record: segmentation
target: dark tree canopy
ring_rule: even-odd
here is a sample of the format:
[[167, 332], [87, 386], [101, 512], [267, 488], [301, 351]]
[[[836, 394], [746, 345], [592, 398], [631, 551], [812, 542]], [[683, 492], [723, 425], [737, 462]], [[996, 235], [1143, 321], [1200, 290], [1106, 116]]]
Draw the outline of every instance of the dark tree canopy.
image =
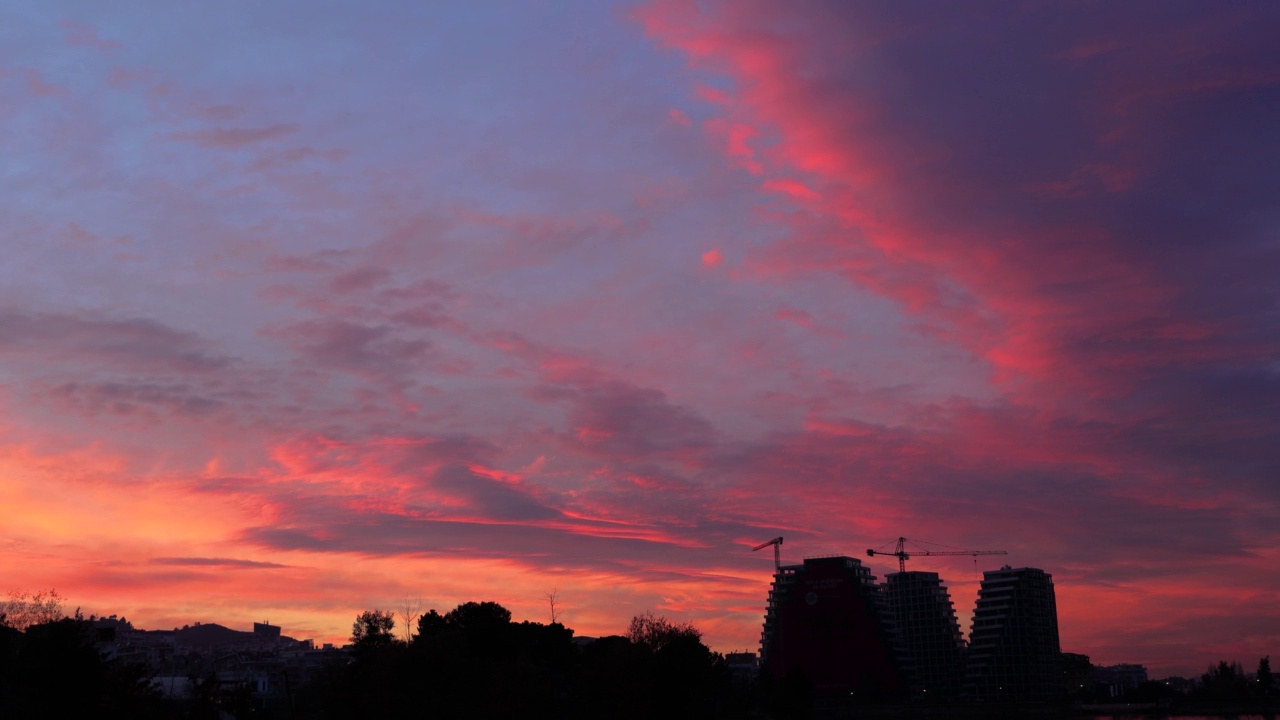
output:
[[444, 620], [446, 624], [454, 626], [466, 632], [483, 631], [502, 627], [508, 625], [511, 620], [511, 612], [496, 602], [486, 601], [484, 602], [468, 602], [460, 605], [445, 615]]
[[642, 645], [655, 652], [674, 642], [691, 640], [700, 644], [702, 633], [690, 623], [681, 623], [669, 621], [664, 616], [655, 616], [650, 610], [632, 618], [626, 636], [631, 642]]
[[576, 643], [573, 630], [559, 623], [513, 622], [511, 612], [496, 602], [465, 602], [443, 614], [431, 609], [417, 620], [418, 635], [409, 643], [393, 640], [391, 614], [375, 610], [360, 614], [352, 631], [357, 650], [342, 661], [328, 666], [304, 689], [298, 690], [298, 717], [325, 719], [452, 717], [477, 718], [536, 717], [582, 720], [607, 717], [616, 720], [741, 718], [749, 716], [746, 689], [733, 684], [723, 657], [701, 644], [701, 634], [695, 627], [646, 614], [632, 622], [636, 642], [620, 635]]
[[420, 616], [417, 623], [417, 632], [415, 636], [415, 641], [428, 639], [437, 635], [445, 628], [445, 619], [435, 609], [431, 609], [430, 611]]
[[392, 633], [395, 623], [393, 613], [376, 610], [362, 612], [353, 623], [352, 638], [353, 644], [360, 648], [389, 646], [396, 641]]
[[506, 653], [512, 650], [512, 627], [510, 611], [497, 602], [468, 602], [460, 605], [445, 615], [444, 620], [446, 631], [455, 636], [460, 643], [461, 650], [483, 656]]
[[96, 635], [93, 625], [77, 616], [28, 626], [24, 634], [0, 626], [0, 717], [10, 720], [59, 717], [69, 718], [108, 717], [148, 718], [165, 717], [158, 691], [151, 685], [148, 671], [142, 666], [117, 661], [107, 662], [95, 644]]
[[1200, 692], [1206, 697], [1219, 700], [1237, 700], [1242, 698], [1247, 694], [1248, 686], [1244, 671], [1239, 662], [1231, 662], [1221, 661], [1215, 666], [1211, 665], [1201, 679]]

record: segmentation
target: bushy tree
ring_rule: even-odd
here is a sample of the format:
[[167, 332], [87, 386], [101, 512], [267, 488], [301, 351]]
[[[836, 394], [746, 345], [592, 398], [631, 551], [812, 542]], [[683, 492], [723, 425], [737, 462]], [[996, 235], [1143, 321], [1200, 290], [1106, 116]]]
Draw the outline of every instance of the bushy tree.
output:
[[439, 634], [445, 627], [445, 619], [433, 608], [418, 618], [417, 627], [417, 631], [414, 637], [414, 642], [419, 644], [425, 642]]
[[459, 605], [444, 616], [445, 629], [459, 640], [461, 644], [460, 650], [481, 656], [488, 656], [508, 652], [511, 648], [511, 612], [496, 602], [485, 602], [469, 602]]
[[1215, 667], [1211, 665], [1202, 677], [1201, 693], [1207, 697], [1216, 700], [1238, 700], [1244, 698], [1249, 690], [1243, 669], [1238, 662], [1229, 663], [1221, 660]]
[[650, 610], [632, 618], [626, 636], [632, 642], [646, 647], [655, 653], [670, 643], [677, 641], [691, 640], [696, 643], [701, 643], [702, 632], [688, 622], [681, 623], [669, 621], [664, 616], [655, 616]]
[[631, 645], [642, 652], [642, 666], [631, 671], [645, 678], [645, 712], [655, 716], [669, 717], [674, 713], [689, 713], [694, 716], [714, 715], [728, 688], [729, 674], [723, 656], [713, 652], [701, 642], [702, 632], [689, 622], [674, 622], [648, 611], [632, 618], [626, 636]]
[[511, 622], [511, 612], [500, 604], [490, 601], [483, 602], [469, 602], [459, 605], [444, 616], [445, 624], [457, 627], [465, 632], [485, 631], [506, 626]]
[[375, 609], [361, 613], [353, 623], [352, 642], [358, 649], [389, 646], [395, 642], [393, 631], [395, 623], [392, 613]]

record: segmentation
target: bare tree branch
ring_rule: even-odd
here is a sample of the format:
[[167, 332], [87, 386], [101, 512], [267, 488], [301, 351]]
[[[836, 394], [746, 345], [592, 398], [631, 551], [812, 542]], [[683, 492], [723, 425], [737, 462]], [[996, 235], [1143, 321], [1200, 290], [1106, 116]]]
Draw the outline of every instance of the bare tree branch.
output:
[[422, 613], [423, 602], [421, 597], [415, 598], [410, 598], [406, 597], [403, 601], [399, 613], [404, 622], [403, 627], [404, 641], [407, 643], [412, 642], [413, 632], [416, 627], [416, 622]]
[[550, 624], [555, 624], [559, 622], [559, 618], [561, 614], [557, 607], [558, 601], [558, 589], [553, 588], [553, 590], [543, 596], [548, 601], [549, 605]]
[[22, 631], [33, 625], [56, 621], [66, 616], [62, 606], [64, 598], [54, 589], [33, 592], [10, 590], [5, 600], [0, 600], [0, 624]]

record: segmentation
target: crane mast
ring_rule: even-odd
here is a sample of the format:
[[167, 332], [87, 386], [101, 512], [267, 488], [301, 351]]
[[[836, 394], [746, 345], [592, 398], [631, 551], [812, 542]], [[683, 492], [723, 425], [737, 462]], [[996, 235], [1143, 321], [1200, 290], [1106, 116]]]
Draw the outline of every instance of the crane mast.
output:
[[774, 549], [775, 571], [780, 570], [780, 546], [783, 542], [783, 536], [779, 536], [756, 546], [751, 551], [757, 551], [769, 546], [772, 545]]
[[945, 551], [914, 551], [908, 552], [905, 546], [906, 538], [898, 537], [894, 552], [871, 549], [867, 549], [867, 555], [871, 557], [878, 555], [890, 555], [898, 558], [900, 572], [905, 572], [905, 563], [912, 555], [921, 556], [953, 556], [960, 555], [976, 557], [982, 555], [1006, 555], [1007, 551], [999, 550], [967, 550]]

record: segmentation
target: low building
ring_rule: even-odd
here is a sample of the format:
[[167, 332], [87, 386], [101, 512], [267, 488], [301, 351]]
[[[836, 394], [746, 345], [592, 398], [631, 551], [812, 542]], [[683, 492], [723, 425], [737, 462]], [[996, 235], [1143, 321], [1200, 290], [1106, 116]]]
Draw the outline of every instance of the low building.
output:
[[1117, 664], [1117, 665], [1094, 667], [1094, 685], [1111, 697], [1122, 697], [1130, 691], [1146, 683], [1149, 678], [1145, 666], [1138, 664]]

